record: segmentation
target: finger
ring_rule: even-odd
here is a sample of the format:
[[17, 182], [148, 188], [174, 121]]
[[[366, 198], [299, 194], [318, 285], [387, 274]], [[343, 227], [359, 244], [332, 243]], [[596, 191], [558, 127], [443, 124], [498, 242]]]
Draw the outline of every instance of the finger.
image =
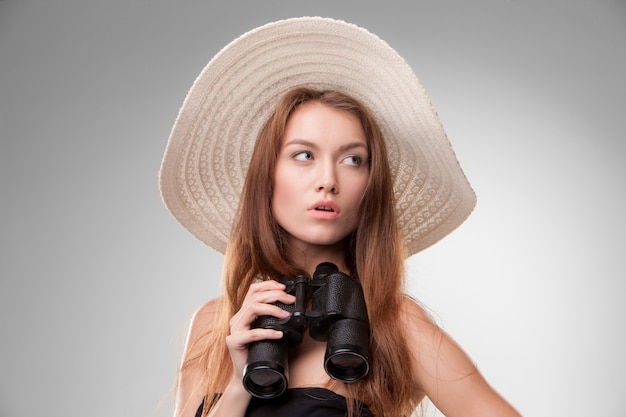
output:
[[230, 320], [230, 327], [231, 333], [239, 331], [248, 330], [251, 326], [255, 319], [261, 316], [269, 315], [281, 319], [289, 317], [290, 313], [271, 303], [280, 302], [286, 304], [291, 304], [295, 302], [295, 296], [284, 291], [285, 285], [276, 281], [269, 280], [255, 283], [251, 285], [240, 309]]
[[293, 304], [295, 301], [295, 296], [286, 293], [282, 290], [262, 290], [262, 287], [257, 287], [256, 291], [250, 291], [244, 300], [242, 306], [231, 321], [231, 326], [234, 321], [245, 323], [250, 323], [257, 317], [261, 315], [272, 315], [279, 318], [283, 318], [289, 316], [279, 307], [269, 304], [279, 302], [286, 304]]
[[249, 289], [247, 294], [249, 295], [253, 293], [261, 291], [278, 290], [283, 290], [287, 287], [283, 284], [274, 280], [269, 280], [263, 281], [256, 282], [250, 285]]
[[272, 316], [281, 319], [285, 319], [289, 317], [291, 313], [275, 305], [260, 303], [246, 305], [236, 314], [230, 319], [230, 329], [231, 333], [250, 329], [254, 321], [261, 316]]
[[272, 340], [281, 339], [283, 336], [283, 332], [270, 329], [257, 328], [251, 330], [233, 333], [226, 337], [226, 344], [230, 350], [243, 350], [247, 349], [248, 344], [256, 341], [265, 340]]
[[274, 289], [275, 290], [256, 291], [258, 292], [251, 293], [245, 298], [243, 304], [250, 303], [268, 303], [281, 302], [285, 304], [291, 304], [295, 302], [295, 295], [289, 294], [282, 290], [278, 290]]

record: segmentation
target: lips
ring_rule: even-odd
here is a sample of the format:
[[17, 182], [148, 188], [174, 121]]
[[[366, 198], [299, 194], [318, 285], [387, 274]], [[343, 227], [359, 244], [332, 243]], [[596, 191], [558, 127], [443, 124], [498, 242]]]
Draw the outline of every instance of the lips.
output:
[[317, 219], [324, 220], [331, 220], [336, 218], [339, 216], [340, 210], [338, 206], [332, 201], [318, 201], [310, 206], [308, 210], [309, 214], [313, 217]]
[[318, 201], [313, 204], [309, 207], [309, 210], [333, 212], [339, 213], [340, 211], [338, 205], [332, 201], [328, 200], [324, 200], [322, 201]]

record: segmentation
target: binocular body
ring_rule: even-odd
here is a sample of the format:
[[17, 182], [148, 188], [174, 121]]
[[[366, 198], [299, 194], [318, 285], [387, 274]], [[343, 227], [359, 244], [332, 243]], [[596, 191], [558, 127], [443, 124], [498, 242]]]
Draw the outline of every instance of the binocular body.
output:
[[[369, 339], [369, 324], [363, 292], [360, 284], [347, 275], [338, 271], [334, 264], [327, 262], [318, 265], [311, 280], [303, 275], [293, 278], [286, 277], [281, 281], [287, 286], [286, 291], [296, 297], [295, 304], [274, 303], [291, 314], [287, 319], [281, 319], [271, 316], [260, 316], [253, 324], [253, 328], [268, 328], [284, 332], [283, 338], [276, 340], [265, 340], [254, 342], [249, 345], [248, 358], [243, 377], [243, 384], [250, 394], [259, 398], [272, 398], [280, 395], [286, 390], [288, 383], [285, 373], [288, 351], [301, 343], [306, 325], [312, 339], [327, 342], [324, 360], [324, 368], [331, 378], [344, 382], [353, 382], [365, 376], [369, 371], [370, 344]], [[307, 310], [309, 295], [311, 299], [311, 308]]]

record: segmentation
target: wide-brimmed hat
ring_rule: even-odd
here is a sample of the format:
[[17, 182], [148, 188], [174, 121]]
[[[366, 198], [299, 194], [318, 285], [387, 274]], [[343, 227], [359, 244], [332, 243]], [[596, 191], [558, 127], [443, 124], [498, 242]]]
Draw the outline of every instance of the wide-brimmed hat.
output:
[[349, 95], [363, 103], [374, 116], [385, 138], [392, 170], [397, 217], [409, 256], [435, 243], [460, 225], [472, 211], [476, 201], [475, 195], [464, 174], [429, 98], [414, 73], [401, 56], [384, 41], [361, 27], [328, 18], [304, 17], [273, 22], [246, 33], [222, 49], [202, 71], [188, 93], [171, 132], [160, 171], [160, 186], [162, 197], [171, 214], [198, 239], [221, 253], [226, 249], [251, 155], [258, 134], [282, 96], [296, 87], [305, 86], [319, 90], [335, 90]]

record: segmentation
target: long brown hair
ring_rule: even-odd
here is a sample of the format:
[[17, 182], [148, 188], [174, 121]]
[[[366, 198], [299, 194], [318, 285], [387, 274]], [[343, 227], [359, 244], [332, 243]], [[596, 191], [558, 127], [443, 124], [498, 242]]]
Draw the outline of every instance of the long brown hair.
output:
[[224, 340], [229, 331], [228, 321], [241, 307], [249, 286], [259, 277], [279, 278], [284, 275], [294, 276], [304, 272], [288, 258], [286, 248], [287, 234], [276, 222], [271, 213], [274, 171], [286, 125], [291, 114], [303, 103], [315, 101], [336, 109], [347, 111], [357, 116], [364, 130], [370, 155], [370, 175], [361, 206], [358, 226], [346, 240], [346, 264], [363, 287], [370, 322], [372, 358], [370, 375], [362, 380], [345, 386], [350, 397], [349, 408], [351, 415], [355, 413], [357, 399], [364, 402], [376, 416], [408, 417], [417, 405], [411, 371], [404, 362], [410, 355], [401, 323], [404, 280], [404, 247], [396, 225], [392, 179], [384, 140], [377, 124], [367, 109], [357, 100], [336, 91], [318, 91], [307, 88], [298, 88], [287, 93], [279, 103], [257, 138], [242, 193], [237, 219], [227, 248], [223, 274], [224, 294], [221, 322], [212, 331], [203, 354], [188, 361], [200, 361], [206, 372], [207, 399], [224, 390], [232, 372], [232, 366]]

